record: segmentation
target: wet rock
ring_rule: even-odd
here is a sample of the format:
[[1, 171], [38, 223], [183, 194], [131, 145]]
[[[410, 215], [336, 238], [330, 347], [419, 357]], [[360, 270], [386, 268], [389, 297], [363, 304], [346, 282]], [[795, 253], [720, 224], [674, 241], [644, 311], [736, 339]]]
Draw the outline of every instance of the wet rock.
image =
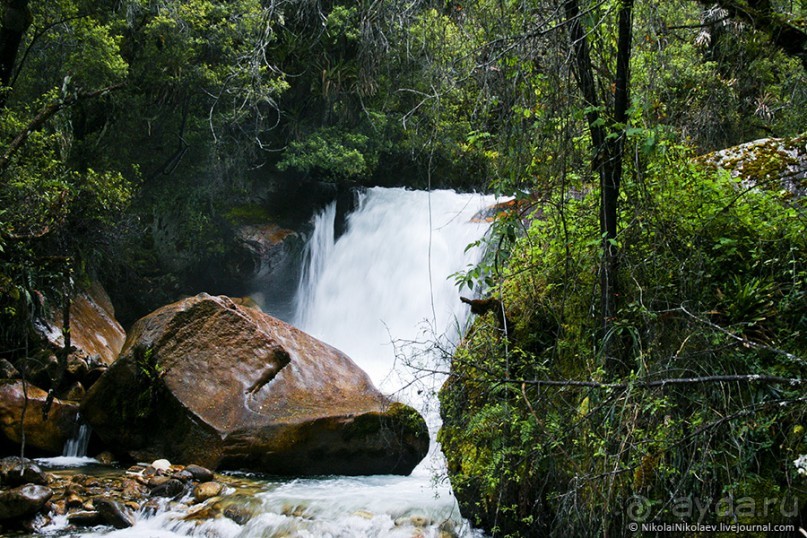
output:
[[455, 523], [452, 520], [448, 519], [441, 522], [438, 528], [439, 533], [438, 538], [457, 538], [458, 536]]
[[156, 475], [148, 479], [147, 486], [152, 489], [156, 487], [162, 486], [173, 478], [167, 476], [161, 475]]
[[100, 487], [103, 485], [101, 481], [98, 477], [90, 476], [86, 476], [81, 483], [85, 488], [93, 488]]
[[225, 517], [240, 525], [245, 525], [253, 516], [252, 512], [244, 506], [232, 504], [225, 507], [222, 513]]
[[152, 488], [150, 494], [154, 497], [158, 497], [177, 498], [185, 492], [185, 484], [178, 480], [174, 479], [170, 479], [165, 482]]
[[206, 482], [214, 480], [214, 473], [208, 469], [194, 464], [192, 464], [185, 467], [185, 471], [190, 472], [194, 480], [201, 482]]
[[430, 526], [433, 522], [431, 519], [423, 515], [411, 515], [411, 516], [399, 518], [395, 520], [395, 526], [412, 526], [418, 528], [425, 528]]
[[35, 463], [28, 459], [22, 459], [15, 456], [0, 459], [0, 485], [11, 487], [19, 486], [24, 484], [47, 485], [49, 481], [46, 473]]
[[85, 388], [89, 389], [109, 368], [105, 366], [92, 367], [84, 377], [83, 381]]
[[123, 504], [112, 499], [106, 498], [98, 498], [93, 501], [96, 509], [104, 523], [112, 526], [118, 529], [122, 529], [132, 527], [135, 523], [135, 518], [133, 512]]
[[156, 499], [152, 499], [145, 502], [141, 507], [142, 513], [148, 516], [152, 516], [156, 514], [160, 510], [161, 506], [161, 502]]
[[288, 517], [297, 518], [302, 518], [306, 517], [307, 507], [303, 505], [285, 504], [281, 510], [281, 514]]
[[86, 396], [86, 391], [82, 383], [78, 381], [74, 381], [65, 389], [60, 392], [60, 396], [62, 400], [77, 402], [79, 402]]
[[66, 504], [64, 499], [54, 502], [50, 500], [50, 509], [51, 515], [58, 516], [66, 514], [67, 510]]
[[20, 373], [8, 360], [4, 359], [0, 359], [0, 379], [20, 379]]
[[69, 523], [76, 526], [83, 527], [95, 526], [103, 524], [103, 520], [99, 512], [92, 510], [83, 510], [70, 513], [67, 517]]
[[[101, 362], [108, 365], [116, 359], [124, 343], [126, 335], [121, 326], [115, 319], [114, 308], [103, 287], [98, 282], [94, 282], [86, 289], [81, 291], [71, 302], [70, 313], [71, 345], [77, 349], [75, 357], [99, 357]], [[35, 326], [44, 339], [55, 349], [64, 348], [64, 340], [62, 334], [62, 309], [55, 309], [46, 315], [46, 319], [37, 320]]]
[[16, 488], [0, 492], [0, 520], [8, 520], [24, 518], [32, 516], [41, 510], [49, 500], [53, 494], [52, 490], [45, 486], [31, 484], [27, 484]]
[[85, 502], [82, 497], [75, 493], [69, 493], [65, 500], [65, 504], [66, 508], [78, 508], [83, 506]]
[[239, 272], [246, 278], [260, 277], [269, 274], [280, 265], [289, 254], [290, 244], [288, 240], [296, 238], [296, 234], [290, 230], [282, 228], [273, 223], [247, 224], [235, 230], [235, 236], [244, 252], [243, 259], [251, 263], [242, 263]]
[[179, 461], [193, 461], [210, 468], [245, 468], [277, 474], [408, 474], [427, 452], [429, 441], [425, 421], [411, 408], [391, 402], [373, 387], [369, 377], [341, 352], [280, 321], [258, 311], [238, 305], [227, 298], [200, 294], [157, 310], [134, 325], [120, 358], [89, 391], [82, 405], [83, 415], [99, 436], [113, 451], [126, 452], [135, 459], [166, 457]]
[[171, 477], [175, 479], [179, 480], [183, 482], [189, 482], [195, 480], [192, 474], [186, 470], [183, 470], [172, 473]]
[[194, 488], [193, 494], [195, 499], [199, 502], [203, 502], [207, 500], [220, 495], [223, 489], [223, 485], [217, 482], [209, 481], [211, 482], [205, 482], [198, 485]]
[[84, 358], [74, 355], [70, 355], [68, 358], [66, 372], [72, 379], [78, 380], [82, 380], [89, 371], [89, 367], [86, 360]]
[[189, 508], [189, 509], [182, 519], [190, 521], [215, 519], [214, 518], [221, 516], [221, 511], [220, 506], [214, 503], [208, 504], [198, 504]]
[[95, 459], [100, 463], [106, 465], [110, 465], [114, 463], [115, 459], [114, 455], [111, 452], [105, 451], [97, 455]]
[[129, 500], [138, 500], [147, 496], [150, 491], [148, 487], [141, 484], [135, 480], [130, 480], [128, 479], [123, 481], [121, 488], [121, 498]]
[[26, 370], [26, 378], [29, 383], [35, 386], [47, 388], [51, 387], [54, 380], [58, 378], [60, 367], [59, 361], [54, 353], [47, 348], [36, 353], [25, 361], [25, 365], [19, 365]]
[[149, 465], [144, 469], [142, 471], [142, 476], [147, 477], [149, 477], [154, 476], [158, 474], [158, 470], [153, 467], [153, 466]]
[[52, 454], [61, 454], [65, 442], [71, 435], [79, 407], [77, 403], [53, 399], [47, 420], [43, 420], [42, 412], [47, 396], [46, 392], [28, 383], [24, 390], [22, 380], [0, 381], [0, 432], [12, 442], [19, 444], [21, 440], [23, 408], [26, 404], [26, 392], [27, 394], [27, 406], [24, 423], [26, 446]]

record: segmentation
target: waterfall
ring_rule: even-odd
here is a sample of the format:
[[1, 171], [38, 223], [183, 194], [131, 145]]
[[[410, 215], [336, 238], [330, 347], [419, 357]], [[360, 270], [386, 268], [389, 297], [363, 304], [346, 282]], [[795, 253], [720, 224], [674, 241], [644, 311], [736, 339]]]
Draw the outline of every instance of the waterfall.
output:
[[303, 276], [298, 291], [295, 325], [346, 353], [364, 369], [383, 392], [393, 393], [412, 383], [414, 373], [404, 366], [411, 365], [432, 369], [434, 357], [427, 352], [434, 342], [450, 351], [461, 333], [468, 308], [459, 301], [459, 292], [450, 275], [478, 262], [481, 253], [479, 248], [465, 248], [486, 233], [487, 225], [470, 222], [474, 214], [494, 201], [492, 197], [443, 191], [412, 191], [401, 189], [372, 188], [361, 194], [357, 209], [348, 217], [346, 232], [334, 242], [335, 204], [330, 205], [316, 217], [314, 231], [306, 248]]
[[77, 414], [71, 437], [65, 443], [62, 454], [62, 458], [86, 458], [91, 432], [91, 428], [88, 424], [84, 422], [80, 414]]
[[78, 467], [98, 463], [94, 458], [86, 457], [92, 431], [91, 427], [85, 422], [79, 413], [77, 412], [70, 437], [65, 442], [61, 456], [42, 458], [38, 458], [37, 462], [47, 467]]

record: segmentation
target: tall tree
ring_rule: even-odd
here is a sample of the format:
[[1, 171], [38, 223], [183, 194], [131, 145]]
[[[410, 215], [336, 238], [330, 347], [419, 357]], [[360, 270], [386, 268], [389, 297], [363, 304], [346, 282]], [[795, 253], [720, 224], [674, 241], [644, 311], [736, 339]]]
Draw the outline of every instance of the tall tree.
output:
[[[622, 0], [618, 10], [618, 29], [616, 63], [616, 75], [613, 84], [614, 97], [609, 111], [608, 104], [601, 101], [597, 93], [597, 86], [586, 32], [581, 19], [581, 13], [578, 0], [566, 0], [564, 5], [574, 55], [576, 80], [583, 97], [593, 150], [592, 167], [599, 178], [601, 195], [600, 214], [600, 228], [603, 242], [602, 247], [604, 258], [600, 276], [603, 341], [606, 342], [609, 324], [616, 311], [616, 299], [618, 295], [618, 255], [616, 243], [618, 228], [617, 216], [619, 192], [623, 171], [623, 158], [625, 143], [625, 130], [629, 105], [629, 71], [632, 42], [632, 20], [633, 0]], [[603, 349], [604, 356], [608, 357], [607, 349]]]

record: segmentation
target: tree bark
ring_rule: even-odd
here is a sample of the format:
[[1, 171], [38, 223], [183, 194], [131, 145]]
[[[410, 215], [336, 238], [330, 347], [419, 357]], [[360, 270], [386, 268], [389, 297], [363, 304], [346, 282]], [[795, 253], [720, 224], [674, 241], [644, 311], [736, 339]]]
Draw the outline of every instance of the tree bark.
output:
[[32, 21], [30, 10], [28, 6], [28, 0], [7, 0], [0, 31], [0, 109], [5, 107], [9, 87], [22, 37]]
[[[618, 252], [615, 244], [618, 228], [618, 198], [623, 171], [624, 133], [629, 105], [629, 69], [632, 40], [632, 16], [633, 0], [623, 0], [619, 10], [616, 72], [613, 114], [607, 119], [604, 108], [597, 97], [596, 84], [586, 34], [580, 19], [579, 1], [575, 0], [566, 0], [564, 6], [574, 54], [576, 79], [586, 106], [586, 116], [591, 136], [593, 149], [592, 168], [599, 177], [601, 197], [600, 212], [600, 230], [603, 241], [603, 263], [600, 276], [602, 332], [604, 341], [611, 321], [617, 310], [616, 299], [618, 295], [617, 277], [618, 273]], [[607, 348], [602, 351], [608, 357]]]

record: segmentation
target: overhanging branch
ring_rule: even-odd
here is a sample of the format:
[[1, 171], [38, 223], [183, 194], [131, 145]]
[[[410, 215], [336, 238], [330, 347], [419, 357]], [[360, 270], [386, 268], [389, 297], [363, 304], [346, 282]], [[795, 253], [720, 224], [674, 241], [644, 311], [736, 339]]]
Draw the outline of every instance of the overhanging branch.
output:
[[78, 92], [58, 101], [49, 104], [42, 108], [23, 130], [19, 131], [9, 144], [5, 152], [0, 157], [0, 175], [4, 174], [7, 169], [14, 154], [20, 150], [32, 133], [37, 131], [43, 127], [48, 120], [62, 110], [70, 107], [81, 101], [103, 95], [107, 93], [124, 87], [126, 83], [120, 83], [89, 92]]

